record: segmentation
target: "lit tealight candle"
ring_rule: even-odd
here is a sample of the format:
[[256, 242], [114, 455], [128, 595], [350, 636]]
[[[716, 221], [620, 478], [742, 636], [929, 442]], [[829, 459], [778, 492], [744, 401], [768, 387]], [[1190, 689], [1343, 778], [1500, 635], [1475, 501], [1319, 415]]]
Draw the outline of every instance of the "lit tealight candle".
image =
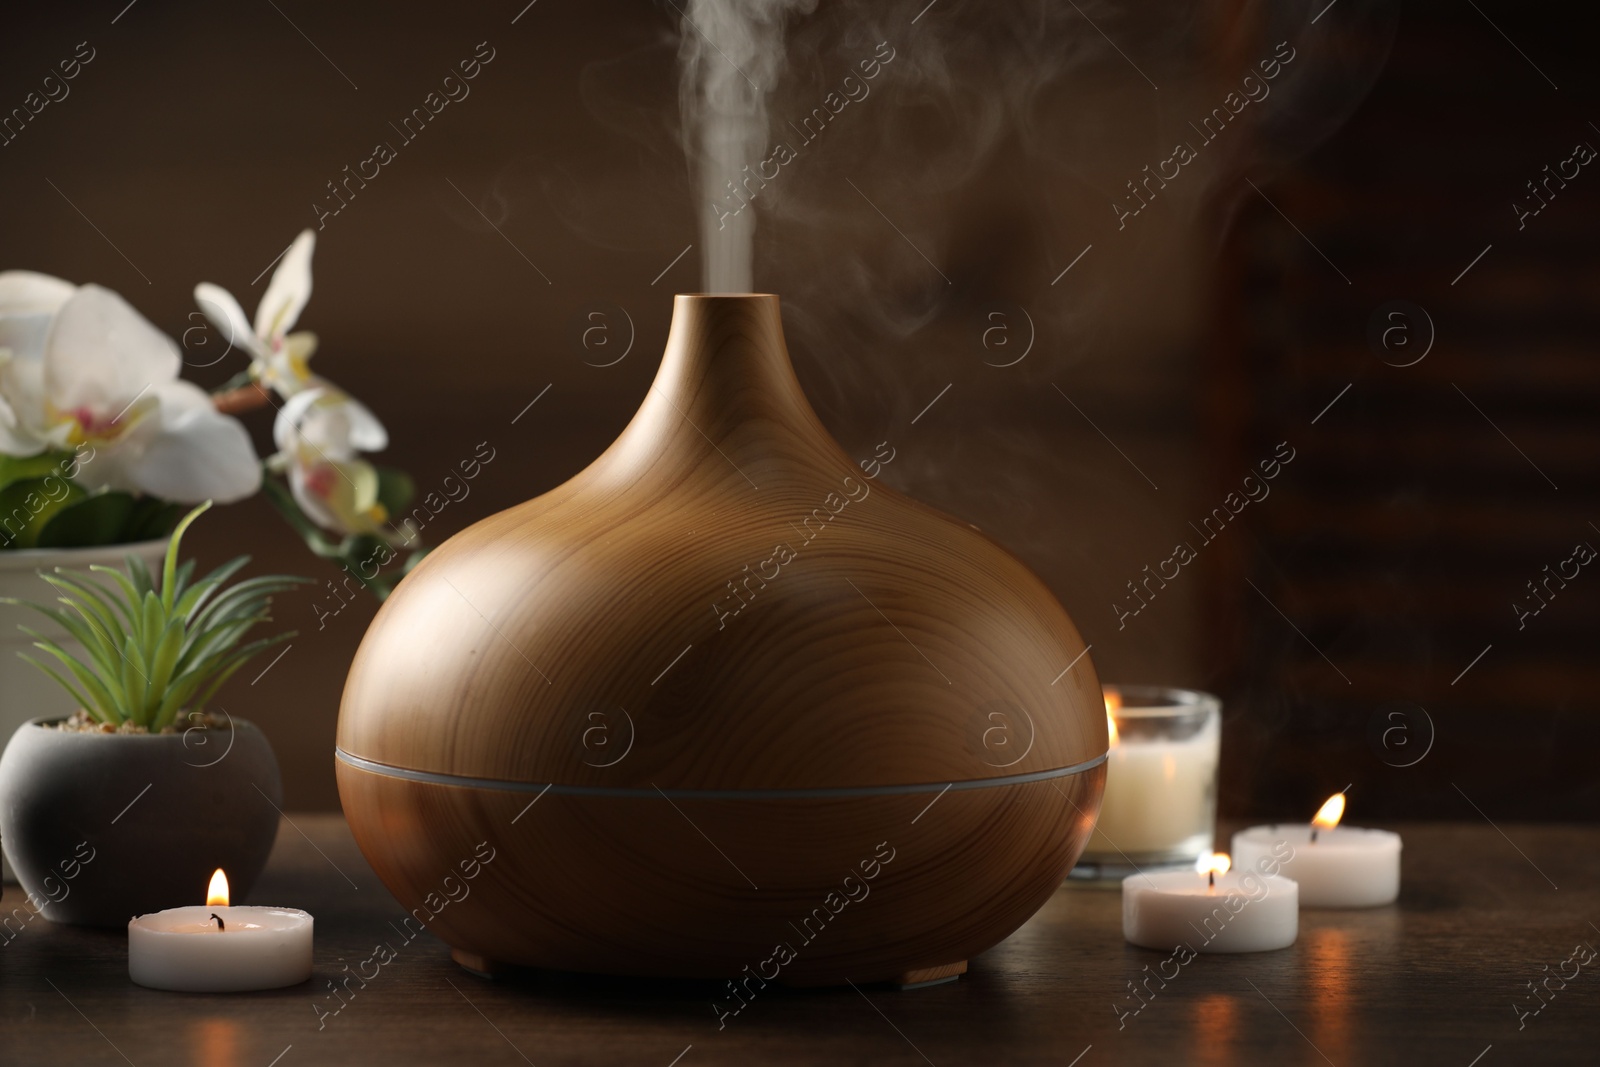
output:
[[1232, 848], [1242, 864], [1258, 857], [1292, 849], [1292, 855], [1282, 861], [1283, 874], [1299, 882], [1301, 903], [1309, 907], [1370, 907], [1394, 903], [1399, 892], [1401, 837], [1388, 831], [1339, 826], [1346, 803], [1342, 791], [1327, 800], [1310, 824], [1257, 826], [1239, 832], [1233, 837]]
[[1298, 896], [1295, 881], [1268, 872], [1277, 868], [1270, 858], [1253, 869], [1231, 870], [1230, 856], [1221, 853], [1204, 856], [1197, 862], [1195, 871], [1172, 871], [1130, 875], [1123, 882], [1123, 931], [1130, 944], [1171, 952], [1182, 945], [1200, 953], [1230, 953], [1264, 951], [1287, 947], [1295, 941], [1298, 929]]
[[229, 906], [228, 883], [220, 868], [212, 877], [206, 905], [176, 908], [134, 918], [129, 923], [129, 975], [135, 983], [154, 989], [193, 992], [231, 992], [279, 988], [304, 982], [311, 977], [313, 918], [303, 910], [262, 907]]

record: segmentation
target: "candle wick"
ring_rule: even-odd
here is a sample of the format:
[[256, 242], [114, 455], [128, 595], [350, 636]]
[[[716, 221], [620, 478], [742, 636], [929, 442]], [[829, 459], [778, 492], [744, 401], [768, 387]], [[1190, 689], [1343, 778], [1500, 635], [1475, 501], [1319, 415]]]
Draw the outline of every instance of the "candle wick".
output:
[[1215, 870], [1211, 870], [1208, 874], [1208, 888], [1215, 888]]
[[1314, 845], [1317, 841], [1318, 835], [1318, 827], [1313, 825], [1310, 832], [1310, 843]]
[[210, 918], [214, 919], [218, 926], [219, 930], [225, 931], [225, 924], [223, 919], [215, 913], [211, 913]]

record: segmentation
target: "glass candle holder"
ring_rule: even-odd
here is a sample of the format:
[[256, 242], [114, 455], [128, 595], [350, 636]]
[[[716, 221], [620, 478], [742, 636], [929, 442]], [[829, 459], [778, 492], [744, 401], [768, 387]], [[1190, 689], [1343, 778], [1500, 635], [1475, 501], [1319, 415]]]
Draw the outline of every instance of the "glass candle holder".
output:
[[1074, 879], [1115, 882], [1135, 872], [1192, 866], [1199, 857], [1213, 850], [1216, 807], [1216, 782], [1220, 745], [1220, 699], [1207, 693], [1159, 686], [1104, 686], [1111, 743], [1107, 763], [1106, 785], [1100, 813], [1091, 841], [1070, 876]]

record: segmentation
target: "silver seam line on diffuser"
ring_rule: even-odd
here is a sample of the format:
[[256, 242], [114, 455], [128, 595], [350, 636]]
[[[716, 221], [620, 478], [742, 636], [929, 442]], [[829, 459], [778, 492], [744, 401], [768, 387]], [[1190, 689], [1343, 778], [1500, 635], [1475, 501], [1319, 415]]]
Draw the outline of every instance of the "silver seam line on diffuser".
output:
[[957, 791], [1025, 784], [1074, 775], [1106, 763], [1108, 753], [1065, 767], [1015, 775], [952, 782], [854, 787], [829, 787], [758, 790], [667, 789], [565, 785], [475, 777], [399, 767], [356, 756], [336, 747], [336, 758], [354, 768], [386, 776], [424, 783], [522, 793], [549, 792], [559, 795], [620, 798], [665, 796], [676, 799], [770, 800], [910, 795], [948, 790]]

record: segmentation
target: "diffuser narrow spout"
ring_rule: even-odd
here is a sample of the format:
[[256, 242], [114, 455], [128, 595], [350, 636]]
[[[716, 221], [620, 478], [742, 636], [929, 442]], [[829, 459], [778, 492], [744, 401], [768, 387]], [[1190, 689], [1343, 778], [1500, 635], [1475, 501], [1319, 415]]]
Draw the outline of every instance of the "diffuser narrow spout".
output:
[[[780, 453], [813, 451], [822, 440], [830, 452], [837, 451], [809, 405], [794, 374], [784, 338], [778, 296], [770, 294], [680, 294], [675, 297], [673, 316], [660, 368], [634, 420], [613, 447], [614, 458], [623, 462], [623, 471], [662, 453], [688, 455], [714, 447], [737, 465], [745, 455], [755, 462]], [[682, 449], [673, 442], [684, 437]]]
[[771, 294], [677, 294], [662, 362], [651, 391], [665, 396], [705, 429], [700, 417], [717, 424], [746, 413], [753, 404], [766, 409], [792, 402], [810, 411], [794, 376], [784, 337], [778, 296]]

